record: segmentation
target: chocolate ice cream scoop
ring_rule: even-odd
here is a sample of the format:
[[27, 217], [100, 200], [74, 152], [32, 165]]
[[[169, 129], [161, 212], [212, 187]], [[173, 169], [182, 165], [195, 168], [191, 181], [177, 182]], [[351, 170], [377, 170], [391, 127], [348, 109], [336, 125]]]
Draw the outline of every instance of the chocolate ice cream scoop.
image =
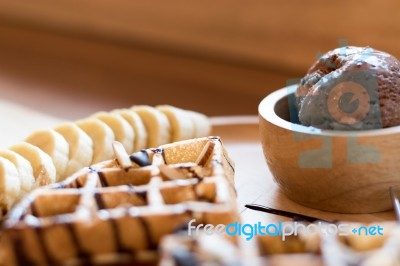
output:
[[349, 46], [335, 49], [322, 56], [309, 70], [307, 74], [301, 81], [296, 93], [296, 102], [298, 109], [300, 122], [304, 125], [325, 129], [356, 130], [375, 129], [400, 125], [400, 64], [398, 60], [389, 54], [367, 47], [353, 47]]

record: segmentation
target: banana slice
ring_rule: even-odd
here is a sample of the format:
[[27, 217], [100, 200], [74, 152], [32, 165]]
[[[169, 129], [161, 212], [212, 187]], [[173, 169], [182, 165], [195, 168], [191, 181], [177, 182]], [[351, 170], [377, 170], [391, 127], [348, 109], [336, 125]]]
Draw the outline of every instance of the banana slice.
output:
[[113, 149], [112, 144], [115, 139], [114, 134], [112, 130], [108, 125], [101, 121], [97, 119], [93, 118], [83, 120], [76, 122], [77, 126], [81, 128], [92, 140], [93, 144], [93, 157], [92, 162], [93, 164], [102, 161], [109, 160], [114, 157]]
[[133, 152], [134, 151], [139, 151], [139, 150], [147, 148], [146, 143], [147, 145], [147, 133], [143, 122], [137, 113], [129, 109], [118, 109], [111, 112], [120, 115], [129, 123], [133, 130], [135, 135], [134, 148]]
[[107, 124], [113, 131], [115, 136], [115, 140], [119, 142], [124, 146], [125, 150], [129, 153], [133, 153], [134, 141], [134, 132], [132, 128], [127, 121], [117, 114], [112, 114], [105, 112], [98, 112], [91, 116], [96, 118]]
[[65, 176], [66, 171], [69, 158], [69, 145], [62, 135], [51, 129], [43, 130], [37, 131], [27, 137], [25, 141], [39, 148], [50, 156], [53, 161], [54, 165], [56, 169], [56, 181], [61, 181]]
[[17, 153], [29, 161], [33, 169], [33, 174], [35, 178], [35, 186], [42, 186], [54, 183], [56, 180], [56, 169], [50, 156], [37, 147], [25, 142], [20, 143], [12, 146], [9, 149]]
[[59, 126], [54, 129], [57, 132], [62, 135], [69, 145], [69, 159], [64, 176], [67, 177], [71, 175], [82, 168], [90, 166], [92, 162], [93, 156], [93, 142], [91, 138], [80, 128], [76, 124], [72, 123], [66, 123]]
[[173, 142], [188, 139], [195, 138], [195, 132], [194, 123], [189, 114], [185, 110], [168, 105], [161, 105], [156, 107], [160, 111], [167, 116], [168, 119], [171, 126], [171, 141]]
[[134, 111], [139, 115], [143, 122], [145, 126], [146, 130], [148, 134], [147, 147], [157, 147], [164, 144], [169, 143], [171, 139], [170, 125], [167, 117], [163, 113], [156, 109], [149, 106], [142, 105], [138, 106], [134, 106], [130, 109]]
[[14, 203], [19, 198], [20, 194], [20, 187], [21, 187], [17, 169], [16, 168], [13, 163], [8, 160], [4, 158], [0, 158], [0, 218], [4, 217], [4, 216]]
[[21, 196], [22, 196], [28, 193], [33, 189], [35, 188], [35, 179], [33, 174], [33, 170], [31, 164], [27, 160], [17, 153], [10, 150], [7, 150], [3, 149], [5, 150], [0, 150], [0, 157], [4, 158], [8, 160], [13, 163], [17, 170], [19, 178], [21, 185]]
[[211, 132], [211, 124], [208, 118], [208, 117], [203, 114], [197, 112], [191, 111], [187, 111], [193, 122], [195, 131], [195, 135], [194, 137], [196, 138], [208, 136]]

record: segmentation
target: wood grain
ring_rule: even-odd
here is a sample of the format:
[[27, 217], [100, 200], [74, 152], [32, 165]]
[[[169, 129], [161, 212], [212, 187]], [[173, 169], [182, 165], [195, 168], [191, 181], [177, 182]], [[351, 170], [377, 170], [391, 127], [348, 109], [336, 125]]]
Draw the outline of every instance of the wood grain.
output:
[[7, 21], [55, 31], [62, 31], [87, 36], [101, 37], [131, 43], [139, 43], [192, 54], [196, 53], [210, 56], [285, 67], [290, 66], [299, 71], [304, 71], [318, 51], [322, 52], [338, 45], [338, 39], [345, 38], [351, 43], [362, 45], [371, 45], [379, 49], [383, 49], [400, 56], [400, 49], [395, 44], [400, 28], [396, 11], [400, 7], [396, 0], [372, 1], [365, 1], [361, 4], [357, 0], [348, 1], [322, 2], [315, 0], [308, 1], [307, 4], [286, 0], [277, 2], [258, 0], [249, 2], [241, 0], [230, 1], [226, 0], [216, 2], [209, 0], [194, 3], [181, 0], [166, 1], [120, 1], [116, 3], [104, 0], [98, 1], [61, 0], [56, 3], [49, 0], [41, 0], [34, 3], [27, 1], [9, 1], [1, 0], [0, 17]]
[[289, 122], [289, 117], [276, 115], [285, 113], [280, 109], [288, 110], [287, 101], [288, 89], [283, 89], [268, 96], [260, 106], [260, 131], [263, 148], [270, 169], [280, 187], [288, 197], [302, 204], [317, 209], [345, 213], [369, 213], [389, 210], [393, 208], [389, 195], [389, 188], [400, 184], [399, 178], [400, 166], [398, 162], [398, 151], [400, 147], [400, 127], [394, 127], [376, 130], [354, 131], [312, 130], [312, 128], [296, 125]]
[[61, 0], [56, 3], [49, 0], [27, 1], [0, 1], [0, 80], [10, 79], [16, 84], [10, 88], [6, 86], [0, 88], [3, 97], [57, 116], [67, 118], [77, 118], [101, 109], [105, 110], [136, 103], [156, 104], [167, 103], [204, 112], [210, 115], [255, 114], [258, 102], [268, 93], [284, 86], [289, 79], [301, 77], [319, 54], [340, 45], [339, 40], [345, 38], [350, 45], [368, 45], [391, 53], [399, 57], [398, 36], [400, 29], [397, 13], [400, 4], [396, 0], [372, 1], [349, 1], [321, 2], [314, 0], [305, 3], [286, 0], [280, 2], [256, 0], [252, 1], [234, 0], [188, 2], [180, 0], [164, 1], [119, 1]]
[[0, 86], [2, 97], [53, 115], [70, 119], [76, 119], [97, 111], [130, 106], [134, 104], [146, 104], [150, 105], [169, 104], [199, 111], [211, 115], [242, 114], [255, 114], [258, 103], [268, 92], [285, 83], [285, 76], [257, 69], [198, 58], [184, 57], [152, 50], [140, 49], [49, 34], [38, 31], [31, 31], [19, 28], [2, 27], [0, 23], [0, 82], [7, 85]]
[[[295, 202], [287, 198], [274, 181], [271, 173], [266, 164], [261, 145], [258, 124], [249, 122], [245, 123], [238, 118], [232, 118], [226, 117], [225, 119], [233, 123], [229, 125], [224, 123], [220, 125], [214, 125], [213, 130], [213, 135], [220, 135], [227, 149], [229, 154], [235, 162], [235, 185], [238, 192], [238, 202], [239, 210], [242, 215], [243, 221], [251, 223], [256, 223], [260, 221], [267, 223], [272, 223], [282, 221], [287, 221], [290, 219], [279, 216], [257, 212], [245, 208], [244, 205], [255, 203], [278, 209], [285, 210], [320, 218], [328, 220], [334, 220], [358, 222], [378, 222], [388, 220], [394, 220], [395, 216], [393, 211], [368, 214], [344, 214], [322, 211], [306, 207]], [[238, 121], [236, 124], [235, 119]]]

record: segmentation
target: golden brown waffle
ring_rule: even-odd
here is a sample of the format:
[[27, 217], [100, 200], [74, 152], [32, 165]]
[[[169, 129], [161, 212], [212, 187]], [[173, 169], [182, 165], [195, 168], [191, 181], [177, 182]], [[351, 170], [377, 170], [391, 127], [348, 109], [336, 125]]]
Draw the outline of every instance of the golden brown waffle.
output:
[[[159, 266], [205, 265], [209, 266], [218, 265], [243, 265], [286, 266], [290, 265], [305, 266], [350, 266], [354, 265], [363, 266], [389, 266], [400, 265], [400, 226], [393, 222], [379, 223], [384, 230], [384, 236], [370, 236], [351, 234], [344, 236], [337, 236], [322, 234], [313, 234], [309, 235], [303, 234], [287, 237], [283, 242], [281, 236], [262, 236], [255, 238], [255, 246], [258, 250], [257, 254], [252, 253], [252, 256], [246, 256], [245, 245], [237, 246], [233, 245], [217, 235], [201, 235], [192, 237], [187, 234], [176, 234], [165, 237], [160, 245], [162, 258]], [[363, 225], [350, 223], [350, 228], [359, 227]], [[215, 243], [223, 248], [215, 249]]]
[[114, 146], [117, 159], [100, 163], [82, 170], [60, 183], [38, 189], [22, 200], [10, 213], [3, 226], [4, 230], [3, 236], [7, 265], [76, 265], [133, 262], [154, 262], [157, 258], [156, 250], [162, 237], [173, 232], [192, 219], [196, 219], [198, 223], [225, 224], [237, 221], [235, 194], [233, 183], [233, 165], [218, 137], [209, 137], [178, 142], [161, 146], [156, 149], [143, 150], [129, 156], [118, 142]]

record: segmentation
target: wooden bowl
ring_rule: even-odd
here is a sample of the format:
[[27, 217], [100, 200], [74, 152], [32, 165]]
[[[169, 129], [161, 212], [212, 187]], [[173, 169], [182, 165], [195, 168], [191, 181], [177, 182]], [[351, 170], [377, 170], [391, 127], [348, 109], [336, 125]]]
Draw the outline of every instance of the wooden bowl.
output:
[[262, 146], [267, 163], [278, 185], [289, 198], [303, 205], [321, 210], [344, 213], [371, 213], [392, 209], [389, 193], [389, 187], [400, 184], [400, 126], [382, 129], [359, 131], [348, 131], [322, 130], [304, 126], [290, 122], [290, 116], [296, 118], [298, 113], [288, 112], [291, 110], [296, 86], [290, 86], [272, 93], [262, 100], [259, 106], [259, 118]]

